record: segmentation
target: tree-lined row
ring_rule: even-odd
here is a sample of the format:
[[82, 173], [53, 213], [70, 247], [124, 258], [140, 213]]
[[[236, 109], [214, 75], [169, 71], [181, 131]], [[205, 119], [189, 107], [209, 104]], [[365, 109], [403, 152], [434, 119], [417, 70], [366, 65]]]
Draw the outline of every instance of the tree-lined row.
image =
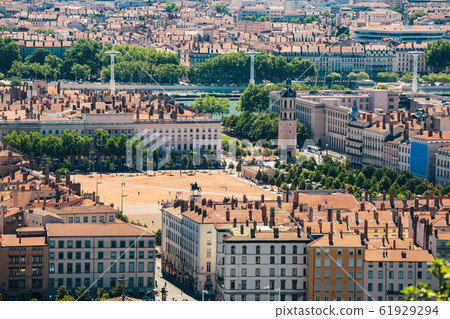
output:
[[[250, 57], [246, 55], [243, 51], [236, 53], [223, 54], [207, 60], [198, 64], [196, 68], [194, 67], [189, 68], [188, 74], [189, 78], [192, 82], [210, 83], [220, 82], [237, 83], [248, 83], [250, 75]], [[255, 58], [255, 77], [259, 80], [267, 80], [277, 82], [284, 80], [289, 77], [294, 78], [302, 78], [316, 74], [316, 70], [314, 64], [308, 60], [300, 60], [296, 58], [289, 62], [282, 56], [270, 56], [263, 52]]]
[[[105, 53], [113, 49], [111, 45], [102, 48], [99, 42], [88, 39], [80, 39], [73, 43], [71, 47], [64, 52], [63, 60], [59, 58], [46, 49], [39, 48], [22, 60], [17, 43], [10, 38], [1, 38], [0, 43], [0, 72], [6, 75], [22, 77], [32, 77], [42, 79], [51, 79], [55, 80], [60, 78], [77, 79], [84, 79], [101, 77], [105, 80], [109, 80], [110, 72], [110, 57]], [[115, 73], [117, 80], [125, 82], [149, 82], [154, 79], [159, 82], [172, 83], [177, 82], [186, 72], [185, 68], [179, 64], [179, 60], [176, 54], [140, 47], [117, 45], [113, 48], [121, 54], [115, 58]]]
[[[256, 142], [262, 140], [272, 140], [274, 143], [278, 136], [278, 122], [279, 116], [275, 113], [266, 114], [264, 113], [257, 114], [246, 111], [238, 115], [232, 115], [222, 118], [222, 124], [227, 131], [232, 134], [237, 136], [241, 139], [247, 139], [252, 142]], [[304, 141], [308, 138], [309, 134], [308, 130], [305, 125], [297, 121], [297, 144], [302, 145]]]
[[258, 176], [260, 181], [266, 184], [276, 186], [285, 189], [298, 189], [302, 190], [325, 189], [349, 189], [358, 197], [360, 190], [366, 190], [375, 196], [379, 196], [384, 190], [388, 193], [393, 192], [395, 196], [403, 197], [408, 193], [419, 195], [428, 195], [432, 189], [436, 195], [447, 194], [450, 190], [450, 186], [445, 187], [431, 183], [424, 179], [418, 177], [414, 177], [412, 173], [408, 171], [403, 171], [398, 173], [391, 169], [384, 167], [378, 169], [369, 164], [361, 170], [352, 168], [349, 161], [342, 162], [333, 160], [330, 156], [325, 156], [322, 164], [317, 164], [314, 159], [306, 160], [299, 164], [283, 164], [277, 161], [275, 165], [277, 169], [272, 177], [262, 172]]

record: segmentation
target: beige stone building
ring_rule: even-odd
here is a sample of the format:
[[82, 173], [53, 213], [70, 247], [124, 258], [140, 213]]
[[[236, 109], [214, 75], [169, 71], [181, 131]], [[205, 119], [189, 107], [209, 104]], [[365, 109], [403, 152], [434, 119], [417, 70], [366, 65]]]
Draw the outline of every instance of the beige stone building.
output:
[[155, 281], [155, 235], [147, 229], [130, 224], [120, 223], [75, 223], [73, 224], [50, 224], [46, 225], [48, 240], [48, 286], [47, 293], [50, 300], [54, 299], [58, 287], [64, 285], [70, 293], [80, 286], [86, 286], [92, 296], [96, 296], [97, 289], [102, 288], [110, 292], [119, 284], [121, 279], [125, 278], [128, 295], [141, 298], [152, 293]]

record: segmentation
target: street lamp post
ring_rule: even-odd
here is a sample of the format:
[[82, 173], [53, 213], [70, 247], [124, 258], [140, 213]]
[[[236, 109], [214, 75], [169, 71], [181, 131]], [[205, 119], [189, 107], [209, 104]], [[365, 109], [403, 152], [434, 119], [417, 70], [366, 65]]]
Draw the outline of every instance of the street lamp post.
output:
[[206, 290], [202, 290], [202, 301], [204, 301], [204, 294], [209, 292]]
[[278, 288], [274, 290], [277, 292], [278, 292], [279, 301], [281, 301], [281, 290], [282, 289]]
[[414, 93], [416, 93], [418, 89], [418, 56], [424, 54], [424, 52], [420, 51], [413, 51], [408, 53], [408, 54], [413, 55], [413, 68], [414, 74], [413, 72], [412, 91]]
[[254, 73], [254, 59], [256, 55], [260, 55], [260, 52], [246, 52], [245, 54], [250, 56], [251, 60], [250, 71], [250, 84], [255, 84]]

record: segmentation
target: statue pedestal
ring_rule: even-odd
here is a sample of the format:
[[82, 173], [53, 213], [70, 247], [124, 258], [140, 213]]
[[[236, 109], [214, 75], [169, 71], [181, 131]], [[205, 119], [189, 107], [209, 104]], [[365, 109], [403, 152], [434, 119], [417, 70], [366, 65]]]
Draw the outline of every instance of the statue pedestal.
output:
[[200, 194], [193, 194], [191, 193], [189, 197], [189, 200], [194, 199], [196, 201], [201, 202], [202, 200], [202, 195]]

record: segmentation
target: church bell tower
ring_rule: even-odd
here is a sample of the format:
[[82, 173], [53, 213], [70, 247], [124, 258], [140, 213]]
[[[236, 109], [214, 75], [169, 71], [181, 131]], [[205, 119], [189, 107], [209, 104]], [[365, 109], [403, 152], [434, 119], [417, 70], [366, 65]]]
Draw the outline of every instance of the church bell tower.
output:
[[292, 88], [290, 79], [286, 79], [286, 86], [280, 93], [280, 112], [278, 126], [278, 145], [282, 153], [287, 151], [287, 155], [293, 158], [296, 156], [297, 142], [297, 128], [296, 109], [295, 105], [296, 95], [296, 91]]

